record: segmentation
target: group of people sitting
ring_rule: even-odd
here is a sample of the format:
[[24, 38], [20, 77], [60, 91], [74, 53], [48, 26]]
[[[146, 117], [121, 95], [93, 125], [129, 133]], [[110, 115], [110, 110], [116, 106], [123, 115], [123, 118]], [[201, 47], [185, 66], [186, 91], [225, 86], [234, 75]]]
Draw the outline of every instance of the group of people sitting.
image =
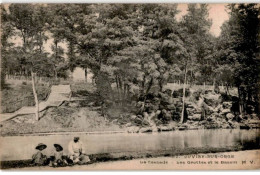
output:
[[79, 139], [79, 137], [74, 137], [74, 139], [70, 142], [68, 146], [68, 150], [69, 154], [67, 156], [63, 154], [63, 147], [59, 144], [54, 144], [54, 149], [50, 157], [45, 156], [42, 151], [47, 148], [47, 145], [40, 143], [34, 148], [38, 151], [32, 156], [32, 164], [38, 166], [44, 166], [48, 165], [54, 167], [60, 167], [69, 165], [80, 164], [85, 164], [89, 162], [90, 161], [89, 157], [85, 154], [82, 143]]

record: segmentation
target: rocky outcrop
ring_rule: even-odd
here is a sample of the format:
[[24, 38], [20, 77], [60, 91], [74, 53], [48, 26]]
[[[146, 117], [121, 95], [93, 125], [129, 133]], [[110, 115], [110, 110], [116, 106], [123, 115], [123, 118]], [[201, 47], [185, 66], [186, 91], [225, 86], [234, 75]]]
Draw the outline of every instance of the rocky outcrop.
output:
[[[232, 101], [223, 101], [222, 95], [217, 94], [212, 91], [207, 91], [206, 93], [198, 92], [190, 92], [190, 96], [186, 97], [185, 107], [185, 111], [186, 119], [183, 125], [178, 123], [181, 115], [182, 109], [182, 100], [181, 96], [178, 96], [179, 91], [177, 93], [167, 92], [150, 95], [145, 105], [144, 112], [134, 115], [129, 115], [130, 122], [125, 125], [128, 132], [138, 132], [142, 133], [147, 132], [156, 132], [177, 130], [196, 129], [206, 129], [221, 128], [225, 129], [236, 128], [246, 129], [251, 128], [260, 128], [260, 123], [258, 117], [247, 117], [246, 119], [235, 115], [232, 111]], [[142, 103], [142, 101], [137, 103]], [[174, 94], [173, 96], [170, 94]]]

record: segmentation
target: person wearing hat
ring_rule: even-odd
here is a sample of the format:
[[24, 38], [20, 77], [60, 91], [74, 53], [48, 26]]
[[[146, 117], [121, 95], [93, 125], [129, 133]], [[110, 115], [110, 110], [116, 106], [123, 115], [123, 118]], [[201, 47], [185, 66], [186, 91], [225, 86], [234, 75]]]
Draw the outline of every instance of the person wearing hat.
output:
[[55, 149], [53, 153], [52, 160], [49, 165], [52, 166], [56, 167], [57, 166], [65, 166], [69, 164], [67, 162], [63, 155], [63, 147], [59, 144], [54, 144]]
[[79, 139], [79, 137], [74, 137], [74, 139], [69, 143], [68, 148], [69, 153], [69, 157], [73, 162], [74, 163], [82, 164], [86, 163], [90, 161], [88, 156], [86, 155], [85, 154], [85, 153], [82, 142]]
[[34, 154], [33, 153], [32, 159], [32, 163], [35, 165], [40, 166], [47, 165], [48, 163], [48, 161], [47, 156], [42, 153], [43, 150], [47, 148], [47, 146], [45, 144], [41, 143], [39, 143], [36, 147], [35, 149], [39, 150]]

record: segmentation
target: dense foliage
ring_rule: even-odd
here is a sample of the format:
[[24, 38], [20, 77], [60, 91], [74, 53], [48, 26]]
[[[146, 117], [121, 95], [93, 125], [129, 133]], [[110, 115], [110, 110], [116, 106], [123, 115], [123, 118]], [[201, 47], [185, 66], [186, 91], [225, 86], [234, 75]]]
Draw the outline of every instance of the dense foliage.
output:
[[[31, 76], [34, 72], [37, 76], [54, 77], [67, 77], [67, 70], [72, 70], [76, 67], [90, 68], [94, 74], [94, 78], [98, 90], [105, 101], [113, 101], [119, 104], [125, 103], [134, 97], [141, 99], [145, 104], [148, 95], [152, 91], [162, 92], [165, 84], [172, 81], [184, 84], [184, 95], [185, 93], [185, 84], [194, 85], [217, 85], [224, 84], [228, 92], [228, 88], [232, 86], [238, 88], [241, 109], [240, 113], [245, 113], [248, 105], [253, 105], [257, 110], [259, 97], [259, 6], [255, 4], [233, 4], [227, 6], [231, 18], [223, 24], [221, 36], [215, 38], [209, 31], [212, 23], [208, 16], [208, 6], [204, 4], [189, 4], [187, 12], [179, 21], [176, 16], [179, 12], [176, 4], [51, 4], [44, 5], [37, 4], [11, 4], [2, 8], [1, 18], [2, 26], [1, 44], [2, 60], [1, 84], [4, 85], [4, 77], [11, 75]], [[51, 49], [43, 48], [46, 42], [50, 43]], [[15, 38], [22, 41], [20, 45], [15, 44]], [[115, 84], [116, 90], [113, 90], [112, 84]]]

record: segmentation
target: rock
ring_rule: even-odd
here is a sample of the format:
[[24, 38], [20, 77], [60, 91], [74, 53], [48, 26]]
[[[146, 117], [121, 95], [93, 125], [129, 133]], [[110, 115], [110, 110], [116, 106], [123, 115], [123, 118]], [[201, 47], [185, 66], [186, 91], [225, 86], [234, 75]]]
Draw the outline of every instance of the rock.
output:
[[209, 115], [213, 114], [212, 113], [216, 112], [216, 109], [215, 109], [210, 106], [209, 106], [205, 103], [203, 103], [202, 108], [202, 112], [204, 109], [206, 116]]
[[177, 107], [176, 110], [177, 113], [181, 113], [182, 109], [182, 107]]
[[226, 129], [231, 129], [231, 126], [227, 123], [223, 123], [221, 127], [221, 128]]
[[229, 119], [228, 123], [232, 128], [236, 128], [236, 129], [240, 128], [240, 124], [238, 122], [234, 122], [230, 120]]
[[214, 100], [212, 99], [210, 99], [204, 98], [204, 102], [209, 106], [214, 106], [215, 104]]
[[169, 126], [161, 126], [157, 128], [159, 129], [157, 130], [164, 131], [172, 131], [173, 129]]
[[156, 125], [152, 126], [152, 132], [158, 132], [158, 129]]
[[230, 109], [224, 109], [220, 112], [223, 114], [226, 114], [231, 112]]
[[215, 108], [220, 102], [220, 95], [218, 94], [214, 94], [211, 92], [210, 92], [204, 96], [204, 101], [207, 105], [212, 107]]
[[181, 130], [186, 130], [187, 128], [188, 127], [180, 126], [176, 129]]
[[78, 107], [80, 105], [76, 102], [70, 102], [68, 105], [68, 106], [73, 107]]
[[226, 116], [227, 120], [233, 120], [233, 119], [235, 116], [231, 113], [227, 113]]
[[222, 105], [224, 109], [230, 109], [232, 106], [232, 102], [223, 102]]
[[254, 129], [260, 128], [260, 125], [258, 124], [249, 124], [247, 125], [251, 128], [256, 128]]
[[150, 132], [152, 132], [152, 128], [150, 127], [144, 127], [146, 128], [142, 128], [138, 131], [141, 133]]
[[260, 128], [260, 120], [259, 119], [255, 120], [257, 119], [249, 119], [249, 121], [248, 119], [246, 124], [251, 128]]
[[133, 133], [134, 126], [130, 127], [128, 127], [127, 130], [128, 133]]
[[254, 119], [258, 120], [259, 119], [257, 115], [258, 114], [252, 113], [254, 114], [251, 114], [252, 119]]
[[111, 121], [111, 123], [116, 124], [119, 122], [117, 121], [119, 120], [115, 119]]
[[128, 127], [132, 126], [132, 123], [128, 123], [127, 122], [126, 127]]
[[170, 100], [169, 102], [170, 97], [166, 94], [163, 93], [159, 93], [159, 94], [161, 98], [161, 104], [167, 106], [165, 105], [170, 105]]
[[134, 133], [138, 133], [140, 129], [140, 128], [136, 126], [134, 129]]
[[259, 124], [260, 126], [260, 120], [256, 120], [252, 119], [247, 121], [249, 122], [247, 123], [252, 124]]
[[95, 102], [91, 102], [89, 103], [88, 104], [89, 108], [90, 107], [95, 105]]
[[172, 98], [172, 103], [176, 105], [179, 101], [179, 98]]
[[186, 108], [190, 108], [193, 109], [195, 107], [191, 104], [187, 104]]
[[170, 128], [175, 129], [178, 125], [178, 123], [174, 121], [170, 121], [168, 125]]
[[128, 127], [127, 130], [128, 133], [137, 133], [139, 131], [139, 127], [135, 126], [130, 126], [132, 127]]
[[202, 126], [206, 124], [206, 121], [204, 120], [202, 121], [201, 122], [200, 120], [199, 125]]
[[213, 121], [215, 119], [213, 117], [209, 117], [205, 120], [209, 121]]
[[162, 121], [157, 119], [156, 121], [155, 119], [155, 124], [158, 125], [162, 124]]
[[196, 111], [196, 109], [194, 108], [186, 108], [188, 115], [193, 115]]
[[211, 114], [211, 118], [219, 118], [220, 117], [219, 113], [214, 112], [216, 113]]
[[131, 120], [134, 120], [138, 117], [136, 115], [132, 115], [130, 116]]
[[201, 114], [202, 112], [201, 108], [197, 108], [194, 110], [194, 114]]
[[187, 121], [186, 123], [186, 127], [189, 129], [194, 130], [198, 129], [199, 123], [199, 121]]
[[212, 90], [208, 89], [210, 90], [205, 90], [205, 94], [212, 94]]
[[181, 95], [177, 92], [179, 91], [173, 91], [172, 94], [173, 97], [176, 98], [180, 97]]
[[171, 89], [167, 89], [162, 93], [169, 95], [167, 96], [171, 96], [172, 92], [172, 90]]
[[246, 110], [248, 114], [252, 114], [255, 110], [255, 107], [251, 105], [247, 105], [246, 108]]
[[179, 119], [181, 114], [179, 113], [173, 113], [172, 118], [174, 120], [178, 120]]
[[136, 117], [134, 121], [134, 122], [138, 124], [142, 124], [143, 121], [144, 120], [138, 117]]
[[143, 125], [150, 125], [150, 124], [145, 118], [142, 122]]
[[203, 126], [207, 129], [218, 129], [219, 128], [219, 124], [214, 122], [209, 122], [205, 124], [207, 125]]
[[250, 129], [250, 126], [249, 126], [245, 124], [240, 124], [240, 127], [238, 128], [243, 129]]
[[123, 125], [124, 125], [129, 122], [126, 117], [121, 117], [117, 119], [118, 124]]
[[199, 124], [198, 129], [205, 129], [205, 126], [201, 125], [200, 126]]
[[223, 108], [221, 104], [220, 104], [215, 108], [216, 112], [220, 113], [218, 112], [220, 112], [224, 109]]
[[198, 130], [200, 128], [197, 126], [189, 126], [188, 129], [191, 130]]
[[160, 100], [158, 97], [155, 97], [153, 100], [154, 103], [159, 104]]
[[188, 116], [188, 119], [196, 121], [200, 121], [201, 119], [201, 114], [193, 114], [192, 116]]

